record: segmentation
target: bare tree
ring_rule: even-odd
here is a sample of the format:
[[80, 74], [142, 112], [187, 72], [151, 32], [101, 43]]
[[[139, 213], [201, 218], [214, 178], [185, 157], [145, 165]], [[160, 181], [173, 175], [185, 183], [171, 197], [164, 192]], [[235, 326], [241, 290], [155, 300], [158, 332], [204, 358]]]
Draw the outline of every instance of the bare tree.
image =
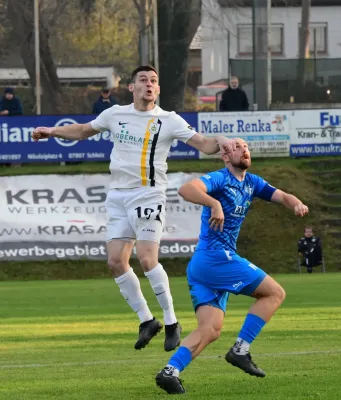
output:
[[149, 64], [151, 59], [150, 48], [151, 21], [152, 5], [152, 0], [134, 0], [134, 3], [138, 11], [139, 15], [139, 44], [140, 64], [143, 65]]
[[[7, 11], [11, 23], [15, 28], [13, 32], [15, 36], [16, 43], [20, 50], [21, 57], [30, 77], [32, 87], [34, 87], [36, 81], [35, 72], [34, 41], [34, 29], [33, 2], [30, 0], [12, 0], [8, 2]], [[41, 72], [42, 97], [43, 113], [59, 113], [61, 105], [61, 89], [49, 43], [49, 31], [43, 18], [40, 18], [40, 30], [39, 34], [40, 42]]]
[[158, 0], [158, 25], [159, 47], [159, 60], [161, 95], [161, 105], [164, 109], [179, 111], [183, 110], [184, 106], [184, 95], [188, 65], [189, 47], [200, 23], [201, 13], [201, 0]]

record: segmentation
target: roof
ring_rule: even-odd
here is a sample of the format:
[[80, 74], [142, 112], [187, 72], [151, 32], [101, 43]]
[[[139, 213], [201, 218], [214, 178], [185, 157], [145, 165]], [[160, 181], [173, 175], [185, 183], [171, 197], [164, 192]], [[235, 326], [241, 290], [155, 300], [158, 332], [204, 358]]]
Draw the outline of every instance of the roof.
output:
[[[57, 76], [62, 83], [65, 82], [101, 83], [110, 87], [116, 87], [120, 79], [112, 66], [72, 66], [68, 65], [66, 66], [57, 66]], [[30, 78], [26, 68], [0, 68], [0, 81], [28, 81]]]
[[[217, 0], [221, 7], [227, 7], [252, 7], [253, 3], [253, 0]], [[302, 0], [272, 0], [272, 7], [302, 7]], [[341, 0], [311, 0], [311, 7], [334, 6], [341, 6]], [[264, 1], [264, 6], [266, 6], [266, 1]]]
[[202, 48], [202, 42], [201, 38], [202, 32], [202, 27], [200, 24], [196, 32], [190, 45], [190, 50], [201, 50]]

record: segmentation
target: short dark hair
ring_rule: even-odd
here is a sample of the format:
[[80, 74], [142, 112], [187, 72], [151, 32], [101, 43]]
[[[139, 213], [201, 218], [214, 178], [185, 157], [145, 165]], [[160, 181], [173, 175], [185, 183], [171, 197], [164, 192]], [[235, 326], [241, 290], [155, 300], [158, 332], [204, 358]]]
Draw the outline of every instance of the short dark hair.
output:
[[131, 82], [134, 82], [137, 74], [140, 72], [145, 71], [145, 72], [152, 71], [156, 73], [157, 76], [158, 74], [156, 70], [153, 66], [149, 65], [144, 65], [146, 66], [140, 66], [135, 69], [132, 73], [131, 76]]
[[305, 231], [309, 229], [310, 230], [314, 231], [313, 227], [311, 225], [307, 225], [307, 227], [306, 225], [304, 229]]

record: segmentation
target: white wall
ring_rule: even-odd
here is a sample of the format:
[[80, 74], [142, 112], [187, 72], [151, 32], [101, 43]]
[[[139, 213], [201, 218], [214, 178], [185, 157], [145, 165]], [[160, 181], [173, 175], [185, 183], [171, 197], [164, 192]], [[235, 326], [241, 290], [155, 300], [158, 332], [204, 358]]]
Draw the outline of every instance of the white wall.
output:
[[[230, 55], [231, 59], [247, 59], [250, 57], [242, 57], [238, 55], [237, 46], [237, 24], [252, 24], [252, 17], [251, 8], [220, 8], [214, 0], [204, 0], [202, 10], [202, 32], [201, 36], [202, 50], [202, 76], [203, 84], [227, 77], [228, 71], [227, 66], [228, 62], [227, 39], [230, 30]], [[284, 51], [283, 55], [275, 58], [283, 59], [288, 58], [297, 58], [299, 45], [298, 38], [298, 29], [301, 19], [301, 7], [289, 7], [277, 8], [273, 7], [271, 13], [271, 20], [272, 24], [280, 23], [284, 25]], [[312, 7], [310, 19], [311, 23], [328, 23], [327, 35], [328, 51], [327, 55], [320, 56], [324, 58], [341, 58], [341, 7]], [[253, 38], [250, 37], [250, 44]]]

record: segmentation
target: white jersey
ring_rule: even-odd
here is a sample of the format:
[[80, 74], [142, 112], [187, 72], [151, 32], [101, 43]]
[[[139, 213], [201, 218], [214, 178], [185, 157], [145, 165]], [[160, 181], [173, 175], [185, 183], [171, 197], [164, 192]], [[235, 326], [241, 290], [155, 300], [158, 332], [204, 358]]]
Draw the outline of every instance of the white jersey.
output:
[[166, 112], [156, 105], [153, 110], [143, 112], [135, 110], [134, 103], [126, 106], [115, 105], [104, 111], [94, 120], [90, 122], [93, 129], [102, 132], [108, 130], [113, 134], [114, 145], [111, 155], [110, 167], [111, 175], [110, 189], [146, 187], [153, 186], [167, 188], [167, 165], [166, 160], [173, 141], [177, 139], [186, 143], [196, 132], [184, 119], [174, 112]]

